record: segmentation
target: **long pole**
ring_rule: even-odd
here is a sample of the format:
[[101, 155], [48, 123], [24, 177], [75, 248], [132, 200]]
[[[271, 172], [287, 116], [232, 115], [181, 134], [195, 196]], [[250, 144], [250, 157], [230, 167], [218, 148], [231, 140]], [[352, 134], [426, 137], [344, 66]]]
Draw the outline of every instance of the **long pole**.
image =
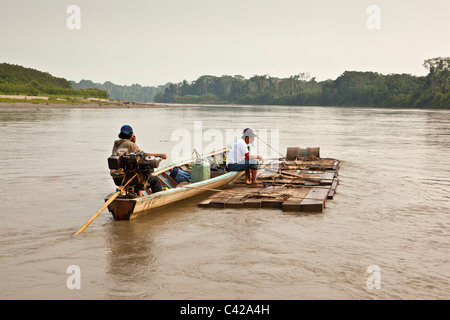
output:
[[257, 136], [258, 140], [262, 142], [276, 152], [283, 158], [285, 158], [285, 156], [280, 153], [280, 152], [275, 149], [270, 145], [266, 142]]
[[109, 198], [107, 202], [87, 221], [73, 236], [75, 236], [82, 232], [99, 216], [103, 211], [124, 189], [137, 175], [136, 173], [125, 185], [121, 186], [117, 192]]

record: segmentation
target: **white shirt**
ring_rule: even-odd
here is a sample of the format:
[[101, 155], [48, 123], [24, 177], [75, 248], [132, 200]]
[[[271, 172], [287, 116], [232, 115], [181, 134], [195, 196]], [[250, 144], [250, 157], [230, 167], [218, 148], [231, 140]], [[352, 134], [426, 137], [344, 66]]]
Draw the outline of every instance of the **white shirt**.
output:
[[248, 151], [247, 145], [243, 139], [239, 139], [233, 144], [227, 154], [226, 163], [227, 166], [233, 163], [237, 163], [245, 159], [245, 155], [250, 152]]

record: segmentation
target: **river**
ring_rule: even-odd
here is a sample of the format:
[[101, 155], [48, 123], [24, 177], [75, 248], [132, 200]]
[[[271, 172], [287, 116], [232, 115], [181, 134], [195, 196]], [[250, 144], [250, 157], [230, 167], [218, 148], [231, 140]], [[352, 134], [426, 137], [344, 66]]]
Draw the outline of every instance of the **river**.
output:
[[[292, 300], [317, 299], [450, 299], [450, 111], [439, 110], [317, 107], [249, 106], [194, 106], [185, 108], [132, 109], [0, 108], [1, 141], [0, 148], [1, 183], [0, 188], [0, 299], [281, 299]], [[185, 134], [184, 143], [207, 145], [208, 133], [222, 134], [224, 144], [228, 132], [250, 127], [266, 135], [266, 142], [283, 155], [289, 146], [320, 147], [321, 156], [340, 159], [340, 182], [333, 200], [328, 200], [324, 212], [317, 214], [286, 213], [276, 209], [213, 209], [196, 207], [203, 196], [170, 206], [131, 221], [114, 221], [107, 209], [79, 236], [71, 237], [104, 203], [104, 197], [115, 189], [107, 167], [107, 159], [122, 124], [131, 124], [137, 137], [137, 145], [146, 152], [166, 153], [171, 161], [181, 141], [176, 134]], [[268, 157], [278, 156], [269, 148]]]

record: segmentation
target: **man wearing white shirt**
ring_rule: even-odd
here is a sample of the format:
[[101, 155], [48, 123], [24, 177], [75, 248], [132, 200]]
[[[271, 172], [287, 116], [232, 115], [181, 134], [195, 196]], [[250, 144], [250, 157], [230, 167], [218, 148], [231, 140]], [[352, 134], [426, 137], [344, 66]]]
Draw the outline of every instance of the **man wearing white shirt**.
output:
[[243, 131], [243, 136], [233, 144], [227, 154], [226, 164], [228, 171], [245, 171], [247, 184], [256, 184], [256, 177], [259, 163], [258, 160], [260, 160], [263, 164], [263, 158], [259, 155], [250, 155], [247, 145], [251, 144], [256, 136], [257, 136], [251, 128], [248, 128]]

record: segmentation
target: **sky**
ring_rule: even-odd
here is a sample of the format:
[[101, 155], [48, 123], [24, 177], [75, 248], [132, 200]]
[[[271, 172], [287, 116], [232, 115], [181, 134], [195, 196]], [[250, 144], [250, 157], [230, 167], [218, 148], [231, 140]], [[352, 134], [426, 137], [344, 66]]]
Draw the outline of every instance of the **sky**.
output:
[[[15, 64], [47, 72], [55, 76], [78, 82], [83, 79], [101, 83], [109, 81], [119, 85], [139, 84], [145, 86], [157, 86], [170, 82], [193, 81], [203, 75], [241, 75], [248, 78], [258, 74], [282, 78], [306, 72], [319, 81], [338, 78], [344, 71], [372, 71], [384, 74], [405, 73], [419, 76], [426, 75], [428, 71], [422, 66], [424, 59], [450, 56], [450, 1], [446, 0], [240, 0], [56, 0], [0, 0], [0, 63]], [[79, 13], [67, 9], [73, 5], [79, 7]]]

